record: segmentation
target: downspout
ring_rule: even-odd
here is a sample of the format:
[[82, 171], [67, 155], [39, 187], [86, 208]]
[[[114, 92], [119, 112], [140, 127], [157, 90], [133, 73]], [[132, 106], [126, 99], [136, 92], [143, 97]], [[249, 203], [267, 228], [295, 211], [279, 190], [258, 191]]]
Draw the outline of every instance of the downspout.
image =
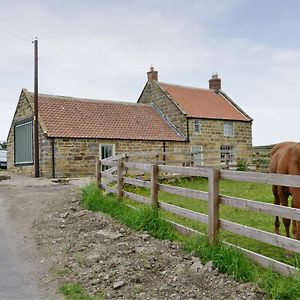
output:
[[[167, 142], [163, 141], [163, 152], [167, 151], [166, 150], [166, 143]], [[165, 153], [163, 156], [163, 161], [165, 162], [166, 158]], [[164, 164], [165, 164], [166, 163], [164, 163]]]
[[54, 138], [51, 139], [52, 143], [51, 141], [52, 151], [52, 178], [55, 178], [55, 153], [54, 142]]
[[189, 121], [187, 117], [186, 119], [187, 123], [186, 121], [187, 133], [187, 141], [190, 142], [189, 128]]

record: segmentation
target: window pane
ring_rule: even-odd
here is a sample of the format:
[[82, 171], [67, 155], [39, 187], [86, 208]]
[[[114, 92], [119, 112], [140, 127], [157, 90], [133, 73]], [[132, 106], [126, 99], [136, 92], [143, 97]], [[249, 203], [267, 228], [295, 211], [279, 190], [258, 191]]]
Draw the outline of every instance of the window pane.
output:
[[224, 136], [232, 136], [234, 135], [233, 128], [233, 123], [229, 122], [225, 122], [224, 125]]
[[235, 151], [235, 146], [223, 145], [220, 148], [220, 157], [221, 163], [225, 163], [227, 159], [230, 163], [231, 163], [235, 162], [236, 158]]
[[194, 132], [199, 133], [200, 133], [201, 129], [201, 123], [199, 119], [195, 119], [194, 122]]
[[[114, 145], [112, 144], [104, 144], [100, 145], [100, 158], [103, 159], [110, 157], [114, 155]], [[110, 168], [109, 166], [104, 166], [103, 164], [102, 169], [102, 170], [106, 170]]]
[[193, 159], [194, 165], [195, 166], [203, 166], [203, 147], [201, 146], [192, 146]]
[[24, 163], [33, 163], [33, 144], [32, 125], [32, 121], [26, 123], [18, 125], [15, 126], [15, 163], [19, 164]]

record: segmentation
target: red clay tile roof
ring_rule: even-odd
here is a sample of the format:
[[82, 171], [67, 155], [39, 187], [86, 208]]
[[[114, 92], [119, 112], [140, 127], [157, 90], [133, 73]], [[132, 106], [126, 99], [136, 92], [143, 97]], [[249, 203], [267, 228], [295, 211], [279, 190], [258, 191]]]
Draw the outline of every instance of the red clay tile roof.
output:
[[[39, 116], [45, 126], [49, 137], [80, 138], [125, 139], [141, 140], [178, 141], [183, 141], [184, 137], [168, 124], [151, 105], [145, 105], [130, 103], [111, 101], [96, 100], [39, 94]], [[33, 93], [29, 93], [32, 98]]]
[[163, 90], [169, 94], [171, 98], [188, 117], [199, 118], [218, 119], [231, 120], [248, 121], [253, 120], [247, 115], [235, 104], [220, 93], [216, 93], [212, 90], [189, 87], [182, 86], [158, 82], [158, 84], [161, 88]]

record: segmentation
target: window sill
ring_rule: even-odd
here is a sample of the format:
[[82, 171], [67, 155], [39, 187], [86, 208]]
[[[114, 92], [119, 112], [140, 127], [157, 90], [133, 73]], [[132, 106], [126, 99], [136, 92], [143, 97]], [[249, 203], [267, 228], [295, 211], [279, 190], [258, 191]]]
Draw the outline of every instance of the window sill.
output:
[[26, 162], [22, 163], [14, 163], [15, 168], [16, 167], [21, 166], [27, 166], [34, 165], [34, 162]]

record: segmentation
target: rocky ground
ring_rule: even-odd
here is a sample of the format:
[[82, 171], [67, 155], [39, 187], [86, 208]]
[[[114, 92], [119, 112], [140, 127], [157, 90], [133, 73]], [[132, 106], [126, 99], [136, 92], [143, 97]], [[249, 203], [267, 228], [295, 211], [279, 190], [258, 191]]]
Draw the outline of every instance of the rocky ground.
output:
[[[65, 283], [80, 283], [90, 296], [100, 293], [105, 299], [247, 299], [263, 299], [264, 295], [258, 288], [249, 283], [243, 284], [237, 282], [229, 276], [220, 273], [214, 267], [211, 262], [204, 265], [195, 257], [188, 253], [184, 252], [179, 244], [155, 239], [143, 232], [134, 232], [106, 215], [80, 209], [80, 190], [72, 184], [64, 185], [49, 183], [35, 187], [31, 183], [26, 189], [26, 198], [32, 196], [36, 199], [41, 199], [46, 192], [52, 195], [43, 201], [29, 201], [33, 207], [39, 205], [38, 212], [31, 220], [31, 226], [26, 232], [26, 236], [31, 236], [41, 263], [49, 269], [48, 274], [42, 273], [40, 280], [46, 288], [56, 288]], [[49, 300], [54, 294], [49, 293]]]

